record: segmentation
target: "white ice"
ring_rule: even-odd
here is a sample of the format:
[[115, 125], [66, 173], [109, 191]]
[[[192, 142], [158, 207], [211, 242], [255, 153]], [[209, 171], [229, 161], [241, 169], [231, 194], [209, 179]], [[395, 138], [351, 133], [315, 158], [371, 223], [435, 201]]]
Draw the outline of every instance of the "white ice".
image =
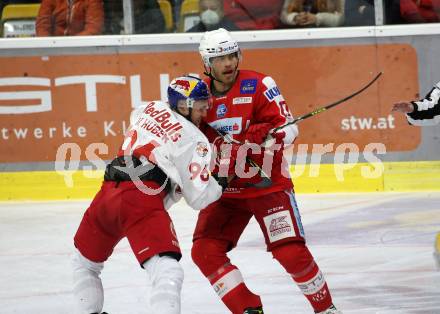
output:
[[[435, 233], [440, 231], [440, 193], [429, 193], [321, 194], [297, 196], [309, 246], [326, 277], [335, 303], [344, 313], [363, 314], [371, 313], [390, 314], [440, 314], [440, 272], [436, 270], [432, 256]], [[70, 256], [72, 249], [72, 238], [89, 201], [0, 203], [0, 313], [33, 313], [37, 314], [74, 313], [71, 279]], [[238, 247], [229, 254], [233, 262], [240, 268], [249, 287], [261, 296], [267, 314], [292, 314], [313, 313], [311, 307], [278, 263], [266, 251], [262, 235], [256, 223], [253, 219], [242, 236]], [[105, 310], [112, 314], [149, 313], [147, 298], [149, 291], [146, 274], [138, 265], [127, 242], [123, 239], [107, 263], [102, 275], [105, 292]], [[182, 314], [219, 314], [228, 312], [190, 258], [191, 239], [197, 213], [182, 203], [178, 203], [171, 211], [184, 256], [181, 262], [186, 272], [182, 297]]]

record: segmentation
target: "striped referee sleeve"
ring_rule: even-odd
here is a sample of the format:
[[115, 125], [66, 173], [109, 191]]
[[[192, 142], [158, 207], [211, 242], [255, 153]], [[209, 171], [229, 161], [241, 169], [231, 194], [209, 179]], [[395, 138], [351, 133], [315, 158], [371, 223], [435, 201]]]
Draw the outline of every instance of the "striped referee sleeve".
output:
[[440, 124], [440, 82], [438, 82], [427, 95], [425, 98], [419, 101], [415, 101], [411, 102], [414, 106], [415, 110], [411, 113], [407, 114], [407, 119], [410, 124], [418, 126], [433, 125]]

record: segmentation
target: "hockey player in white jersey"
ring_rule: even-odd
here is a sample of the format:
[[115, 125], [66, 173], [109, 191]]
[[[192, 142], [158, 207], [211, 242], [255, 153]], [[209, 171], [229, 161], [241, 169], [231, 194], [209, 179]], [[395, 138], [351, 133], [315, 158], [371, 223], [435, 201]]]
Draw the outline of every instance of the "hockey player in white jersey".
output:
[[[420, 100], [407, 102], [405, 101], [399, 102], [393, 105], [392, 111], [401, 112], [405, 114], [409, 123], [412, 125], [421, 126], [435, 125], [440, 124], [440, 82], [438, 82], [425, 97], [426, 98]], [[438, 232], [435, 239], [434, 246], [434, 257], [438, 268], [440, 271], [440, 232]]]
[[151, 102], [134, 110], [130, 118], [130, 127], [116, 158], [107, 166], [102, 187], [85, 213], [73, 241], [76, 248], [73, 261], [74, 279], [74, 294], [81, 314], [101, 313], [104, 301], [104, 294], [100, 274], [106, 261], [119, 241], [126, 236], [141, 267], [147, 271], [152, 285], [149, 300], [153, 314], [180, 314], [180, 295], [184, 274], [179, 262], [181, 255], [178, 240], [171, 219], [166, 210], [183, 196], [190, 207], [199, 210], [220, 198], [223, 189], [210, 174], [211, 148], [209, 142], [197, 127], [205, 115], [209, 105], [209, 92], [204, 82], [192, 77], [179, 77], [171, 82], [168, 88], [169, 104], [159, 101]]

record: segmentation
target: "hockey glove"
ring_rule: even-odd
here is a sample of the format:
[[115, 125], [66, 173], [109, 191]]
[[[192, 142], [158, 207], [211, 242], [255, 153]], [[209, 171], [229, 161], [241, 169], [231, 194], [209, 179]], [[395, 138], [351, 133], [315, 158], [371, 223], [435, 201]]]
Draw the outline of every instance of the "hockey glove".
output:
[[270, 130], [273, 128], [273, 125], [269, 123], [260, 123], [256, 124], [250, 125], [246, 133], [245, 137], [245, 141], [252, 143], [256, 143], [256, 144], [260, 145], [264, 142], [268, 135]]
[[225, 190], [228, 186], [228, 178], [226, 177], [220, 177], [219, 178], [218, 173], [212, 173], [212, 176], [222, 188], [222, 191], [226, 191]]

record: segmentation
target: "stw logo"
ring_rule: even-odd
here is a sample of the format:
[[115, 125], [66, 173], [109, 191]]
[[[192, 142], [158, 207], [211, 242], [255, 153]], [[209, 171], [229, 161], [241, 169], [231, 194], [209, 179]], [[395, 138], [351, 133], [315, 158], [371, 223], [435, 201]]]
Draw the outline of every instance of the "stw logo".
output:
[[290, 227], [290, 225], [284, 220], [288, 217], [286, 216], [282, 216], [280, 217], [279, 217], [272, 219], [269, 229], [272, 232], [283, 228]]

